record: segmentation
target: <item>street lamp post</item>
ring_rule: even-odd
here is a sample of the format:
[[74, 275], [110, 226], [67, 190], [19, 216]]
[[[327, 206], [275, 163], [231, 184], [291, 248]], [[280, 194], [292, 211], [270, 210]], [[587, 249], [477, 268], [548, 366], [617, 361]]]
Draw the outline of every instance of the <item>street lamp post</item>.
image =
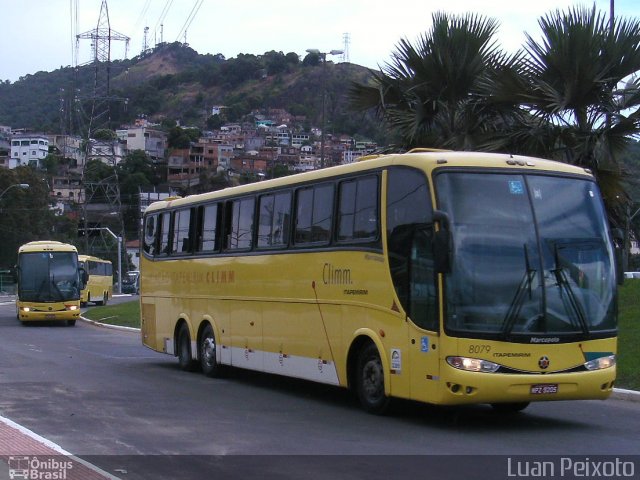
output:
[[324, 168], [325, 164], [324, 157], [325, 132], [326, 122], [325, 118], [326, 88], [326, 55], [339, 55], [345, 53], [341, 50], [332, 50], [328, 52], [321, 52], [317, 49], [307, 49], [306, 52], [312, 54], [318, 55], [322, 60], [323, 65], [322, 78], [322, 101], [321, 124], [321, 168]]
[[86, 236], [88, 231], [105, 231], [114, 238], [117, 242], [118, 268], [117, 267], [118, 275], [118, 294], [122, 294], [121, 280], [122, 282], [122, 273], [121, 269], [122, 265], [121, 258], [122, 260], [122, 237], [115, 234], [112, 230], [107, 227], [90, 227], [84, 229]]
[[629, 268], [629, 261], [631, 246], [630, 238], [631, 224], [632, 220], [640, 213], [640, 207], [631, 215], [631, 204], [627, 204], [627, 212], [625, 226], [624, 238], [625, 242], [623, 256], [624, 254], [624, 269], [626, 272]]
[[6, 192], [12, 188], [19, 188], [25, 190], [30, 188], [30, 185], [25, 183], [21, 183], [19, 184], [13, 184], [4, 189], [0, 194], [0, 199], [4, 196]]

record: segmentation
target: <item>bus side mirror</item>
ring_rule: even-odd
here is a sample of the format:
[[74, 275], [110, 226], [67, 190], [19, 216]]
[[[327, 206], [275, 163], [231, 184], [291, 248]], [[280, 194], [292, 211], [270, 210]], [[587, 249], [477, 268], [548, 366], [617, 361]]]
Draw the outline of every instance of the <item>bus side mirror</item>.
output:
[[18, 283], [18, 266], [14, 266], [10, 268], [10, 273], [13, 283]]
[[453, 242], [450, 227], [450, 220], [448, 214], [442, 211], [436, 210], [433, 213], [433, 220], [439, 223], [439, 227], [438, 231], [434, 232], [434, 241], [433, 245], [434, 251], [434, 268], [437, 273], [450, 273], [451, 269], [452, 249]]
[[625, 252], [625, 235], [622, 229], [616, 228], [611, 231], [614, 243], [614, 251], [616, 267], [617, 285], [624, 285], [624, 274], [625, 264], [624, 259], [627, 252]]
[[82, 285], [81, 284], [81, 289], [84, 289], [89, 279], [89, 276], [87, 272], [84, 268], [80, 267], [79, 269], [80, 281]]

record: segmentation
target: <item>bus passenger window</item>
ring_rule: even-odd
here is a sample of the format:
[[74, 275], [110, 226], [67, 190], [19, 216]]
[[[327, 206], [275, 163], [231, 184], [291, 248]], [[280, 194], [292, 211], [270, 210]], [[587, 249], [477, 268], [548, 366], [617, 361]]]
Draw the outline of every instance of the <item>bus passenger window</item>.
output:
[[191, 209], [178, 210], [174, 215], [174, 225], [173, 232], [172, 253], [186, 253], [190, 251], [190, 217]]
[[234, 200], [232, 203], [232, 214], [230, 234], [227, 246], [228, 250], [245, 249], [250, 249], [252, 246], [253, 226], [254, 198], [244, 198], [246, 199]]
[[162, 214], [161, 219], [160, 243], [159, 254], [163, 255], [167, 255], [169, 252], [169, 242], [170, 238], [169, 233], [170, 227], [171, 213], [167, 212]]
[[371, 176], [364, 178], [342, 182], [340, 186], [340, 195], [338, 229], [338, 241], [371, 240], [376, 238], [378, 231], [378, 222], [377, 218], [378, 206], [378, 193], [376, 177]]
[[158, 235], [158, 215], [150, 215], [145, 218], [144, 241], [143, 246], [144, 252], [152, 256], [157, 254], [156, 248]]
[[208, 205], [203, 208], [201, 206], [199, 242], [198, 251], [206, 252], [219, 251], [220, 249], [218, 232], [219, 218], [219, 214], [220, 210], [217, 203], [216, 204]]
[[297, 244], [312, 243], [329, 243], [331, 236], [331, 231], [334, 189], [333, 184], [325, 184], [305, 189], [299, 190], [297, 194], [296, 226], [295, 239]]
[[291, 214], [291, 194], [288, 192], [271, 195], [266, 195], [260, 198], [258, 236], [258, 247], [267, 247], [286, 246], [288, 242], [290, 214]]

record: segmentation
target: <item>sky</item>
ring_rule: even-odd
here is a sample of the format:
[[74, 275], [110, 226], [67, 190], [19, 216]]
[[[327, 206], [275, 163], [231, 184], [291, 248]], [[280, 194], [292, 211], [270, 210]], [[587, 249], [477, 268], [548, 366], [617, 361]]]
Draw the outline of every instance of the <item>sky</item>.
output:
[[[495, 19], [500, 23], [497, 40], [505, 51], [513, 53], [525, 43], [525, 31], [535, 38], [539, 36], [538, 20], [548, 13], [580, 5], [593, 6], [608, 15], [611, 0], [599, 0], [588, 2], [556, 0], [450, 0], [443, 2], [428, 0], [238, 0], [107, 0], [111, 30], [130, 38], [128, 52], [123, 41], [112, 41], [111, 59], [131, 58], [141, 53], [144, 43], [144, 30], [148, 26], [147, 43], [150, 47], [162, 40], [166, 42], [185, 41], [200, 54], [221, 54], [230, 59], [241, 53], [259, 55], [269, 51], [295, 52], [303, 58], [307, 49], [317, 49], [323, 52], [345, 50], [348, 55], [327, 56], [336, 62], [345, 60], [367, 67], [376, 68], [390, 61], [396, 46], [402, 38], [414, 42], [430, 29], [432, 14], [438, 10], [452, 14], [477, 13]], [[96, 28], [103, 0], [0, 0], [0, 15], [2, 38], [0, 49], [0, 81], [16, 81], [22, 76], [92, 61], [91, 40], [76, 41], [76, 36]], [[640, 0], [615, 0], [615, 17], [640, 18]]]

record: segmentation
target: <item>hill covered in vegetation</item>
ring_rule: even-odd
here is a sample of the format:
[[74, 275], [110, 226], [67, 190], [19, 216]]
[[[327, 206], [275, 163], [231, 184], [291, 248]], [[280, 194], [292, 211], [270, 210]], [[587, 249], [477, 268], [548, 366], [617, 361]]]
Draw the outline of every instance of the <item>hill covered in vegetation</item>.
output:
[[[204, 128], [211, 127], [211, 107], [224, 105], [225, 121], [238, 121], [254, 109], [284, 108], [306, 127], [321, 125], [322, 91], [326, 88], [326, 123], [329, 131], [361, 136], [384, 142], [386, 137], [378, 121], [349, 111], [346, 94], [352, 81], [363, 82], [369, 77], [369, 70], [356, 64], [325, 62], [318, 55], [310, 54], [301, 60], [297, 54], [271, 51], [259, 56], [242, 54], [227, 60], [221, 55], [202, 55], [182, 43], [160, 45], [151, 52], [128, 60], [114, 61], [111, 65], [111, 83], [109, 96], [111, 119], [110, 127], [115, 128], [142, 116], [159, 123], [165, 120]], [[50, 72], [40, 72], [22, 77], [16, 82], [0, 82], [0, 124], [53, 133], [79, 133], [88, 122], [95, 71], [93, 64], [76, 68], [66, 67]]]

